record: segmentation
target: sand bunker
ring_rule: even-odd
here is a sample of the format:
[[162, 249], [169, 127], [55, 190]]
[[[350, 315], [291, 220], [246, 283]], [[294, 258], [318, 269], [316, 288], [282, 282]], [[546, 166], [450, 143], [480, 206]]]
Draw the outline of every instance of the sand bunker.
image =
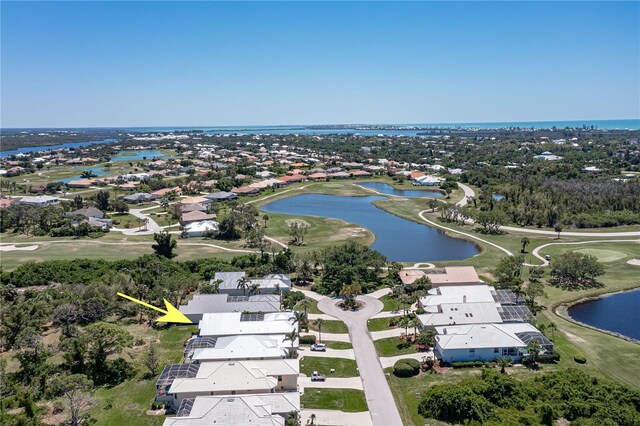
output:
[[632, 259], [628, 261], [627, 260], [627, 265], [628, 264], [636, 266], [640, 266], [640, 259]]
[[35, 250], [40, 246], [36, 245], [32, 245], [28, 246], [18, 247], [15, 245], [0, 245], [0, 251], [31, 251]]

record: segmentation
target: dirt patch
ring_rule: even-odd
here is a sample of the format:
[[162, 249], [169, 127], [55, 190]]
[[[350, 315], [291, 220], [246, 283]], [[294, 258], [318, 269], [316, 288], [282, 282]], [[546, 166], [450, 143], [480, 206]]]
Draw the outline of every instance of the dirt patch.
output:
[[567, 338], [572, 341], [579, 343], [585, 343], [585, 340], [582, 338], [573, 334], [563, 330]]
[[631, 259], [625, 263], [636, 266], [640, 266], [640, 259]]

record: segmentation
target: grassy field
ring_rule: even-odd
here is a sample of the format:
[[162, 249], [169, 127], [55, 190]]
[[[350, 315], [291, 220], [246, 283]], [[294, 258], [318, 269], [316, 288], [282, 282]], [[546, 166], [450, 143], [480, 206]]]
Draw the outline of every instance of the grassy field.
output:
[[343, 342], [325, 341], [327, 342], [323, 342], [327, 347], [328, 348], [337, 350], [352, 349], [354, 348], [350, 342]]
[[352, 389], [334, 389], [330, 388], [322, 389], [307, 388], [301, 398], [301, 404], [306, 409], [321, 409], [338, 410], [346, 412], [358, 412], [367, 411], [368, 409], [364, 393], [363, 391]]
[[[148, 416], [144, 413], [149, 409], [155, 397], [155, 378], [145, 379], [146, 370], [141, 365], [141, 359], [146, 346], [137, 348], [129, 351], [129, 356], [137, 369], [135, 377], [114, 387], [104, 387], [97, 390], [94, 396], [98, 403], [91, 411], [91, 415], [98, 425], [116, 426], [125, 424], [133, 426], [140, 425], [162, 425], [165, 416]], [[157, 340], [161, 366], [171, 363], [180, 362], [184, 344], [196, 327], [173, 327], [159, 331], [134, 324], [126, 327], [135, 337], [147, 340]]]
[[[310, 378], [314, 371], [324, 374], [330, 379], [330, 377], [353, 377], [358, 376], [356, 361], [351, 359], [308, 356], [300, 359], [300, 372]], [[330, 373], [330, 369], [335, 369], [335, 373]]]
[[[322, 333], [348, 333], [348, 329], [345, 323], [341, 321], [337, 320], [325, 320], [322, 326]], [[318, 327], [314, 323], [314, 322], [310, 320], [309, 327], [312, 330], [318, 331]]]
[[412, 345], [404, 347], [404, 342], [398, 337], [390, 337], [388, 338], [381, 339], [373, 341], [376, 348], [377, 353], [379, 357], [388, 357], [400, 355], [416, 353], [416, 348]]
[[368, 320], [368, 327], [369, 331], [381, 331], [386, 330], [399, 327], [396, 325], [392, 327], [390, 324], [391, 321], [397, 321], [401, 316], [396, 317], [380, 318], [376, 318]]

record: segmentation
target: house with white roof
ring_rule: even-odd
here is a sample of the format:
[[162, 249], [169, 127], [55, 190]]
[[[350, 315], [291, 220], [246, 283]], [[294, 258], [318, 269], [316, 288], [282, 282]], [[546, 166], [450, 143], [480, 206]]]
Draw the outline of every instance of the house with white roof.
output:
[[186, 237], [191, 238], [200, 237], [204, 237], [216, 232], [219, 230], [219, 226], [218, 222], [211, 220], [205, 220], [188, 223], [183, 229], [183, 233]]
[[287, 392], [283, 393], [247, 395], [239, 396], [199, 396], [195, 398], [188, 398], [183, 400], [178, 409], [175, 417], [167, 417], [162, 426], [186, 426], [217, 425], [221, 426], [254, 425], [263, 426], [284, 425], [290, 412], [300, 410], [300, 394], [296, 392]]
[[222, 293], [217, 294], [202, 294], [196, 295], [185, 305], [180, 305], [179, 310], [194, 323], [200, 322], [204, 313], [232, 312], [278, 312], [280, 309], [280, 295], [274, 294], [258, 294], [247, 296], [233, 296]]
[[39, 196], [26, 196], [22, 198], [19, 202], [19, 204], [26, 205], [42, 207], [58, 204], [60, 198], [46, 195], [41, 195]]
[[185, 362], [202, 363], [200, 362], [215, 361], [252, 360], [279, 359], [283, 359], [288, 357], [290, 345], [290, 341], [286, 340], [285, 335], [241, 335], [239, 336], [224, 336], [215, 338], [198, 336], [194, 337], [188, 341], [185, 350]]
[[[174, 407], [179, 407], [183, 399], [201, 396], [237, 395], [281, 392], [288, 391], [297, 391], [297, 381], [299, 373], [299, 359], [279, 359], [278, 360], [206, 362], [199, 364], [176, 364], [178, 370], [185, 370], [187, 374], [171, 374], [173, 366], [166, 366], [156, 385], [157, 393], [161, 400], [169, 400]], [[184, 369], [183, 365], [188, 365], [191, 369]]]
[[[279, 292], [283, 293], [288, 292], [291, 286], [291, 281], [288, 274], [269, 274], [260, 279], [251, 279], [247, 281], [247, 288], [254, 284], [258, 285], [261, 294], [270, 294]], [[220, 281], [219, 292], [235, 296], [246, 295], [247, 291], [239, 286], [241, 280], [245, 279], [245, 272], [217, 272], [211, 282]]]
[[217, 337], [239, 335], [285, 335], [297, 329], [295, 322], [295, 315], [291, 310], [286, 312], [270, 313], [243, 313], [239, 312], [229, 313], [205, 313], [201, 321], [199, 322], [200, 336]]
[[414, 179], [413, 185], [420, 186], [439, 186], [445, 179], [429, 175], [424, 175], [426, 176], [421, 176]]
[[509, 357], [519, 362], [526, 353], [526, 347], [531, 340], [537, 340], [541, 345], [543, 352], [553, 352], [553, 345], [543, 334], [530, 324], [526, 323], [504, 323], [500, 324], [473, 324], [435, 327], [438, 334], [435, 339], [434, 355], [445, 362], [480, 361], [489, 362], [498, 357]]

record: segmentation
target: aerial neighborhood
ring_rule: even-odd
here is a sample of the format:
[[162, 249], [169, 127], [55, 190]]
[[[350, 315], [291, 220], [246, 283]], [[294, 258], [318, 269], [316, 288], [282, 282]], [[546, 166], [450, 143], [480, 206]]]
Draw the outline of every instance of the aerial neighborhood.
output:
[[[589, 419], [604, 420], [614, 405], [618, 424], [633, 424], [637, 416], [628, 397], [637, 384], [637, 340], [632, 330], [612, 330], [579, 313], [592, 297], [637, 288], [640, 196], [640, 153], [637, 131], [600, 130], [589, 127], [538, 129], [393, 128], [410, 134], [384, 134], [390, 129], [367, 126], [328, 134], [281, 134], [264, 132], [148, 131], [20, 131], [5, 140], [97, 141], [72, 147], [51, 144], [3, 152], [0, 158], [0, 222], [2, 258], [1, 371], [9, 384], [2, 402], [16, 422], [36, 417], [46, 423], [183, 425], [385, 425], [477, 422], [550, 424], [550, 419], [587, 419], [574, 399], [558, 400], [560, 389], [580, 389], [593, 400]], [[525, 407], [497, 397], [497, 387], [540, 397]], [[602, 395], [593, 381], [603, 381], [609, 392]]]

